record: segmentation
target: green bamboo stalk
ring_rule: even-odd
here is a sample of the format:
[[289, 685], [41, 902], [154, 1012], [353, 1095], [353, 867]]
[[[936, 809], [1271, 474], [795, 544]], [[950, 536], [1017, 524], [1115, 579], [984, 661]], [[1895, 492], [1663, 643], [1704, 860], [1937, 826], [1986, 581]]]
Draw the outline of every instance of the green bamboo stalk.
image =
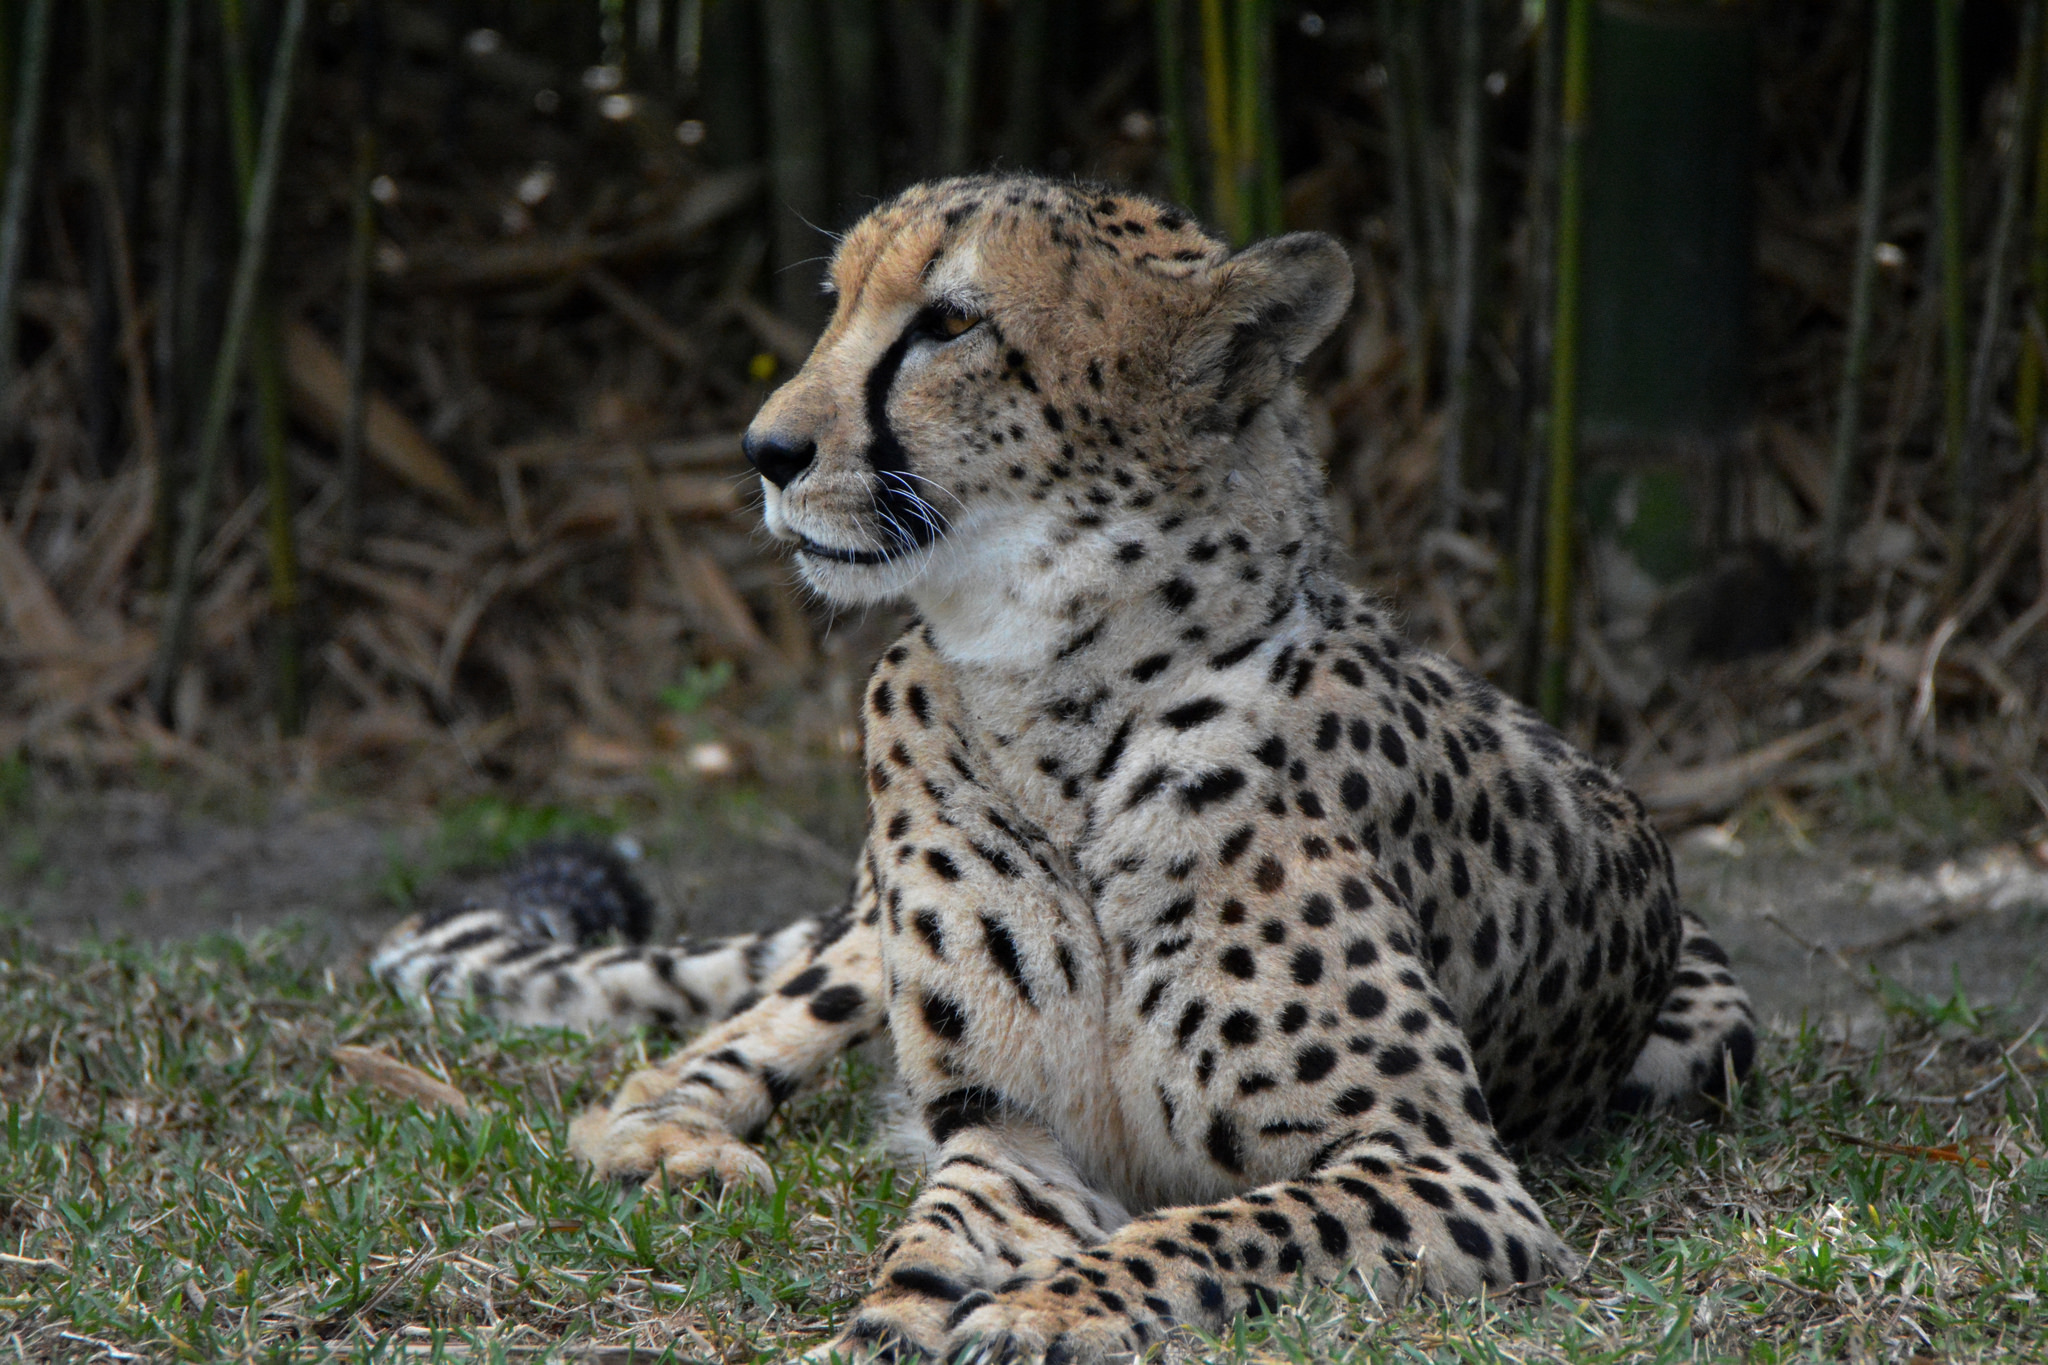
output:
[[1010, 166], [1020, 169], [1038, 165], [1044, 153], [1044, 115], [1047, 103], [1045, 84], [1050, 13], [1049, 0], [1016, 0], [1012, 7], [1006, 43], [1010, 59], [1010, 85], [1003, 143], [1003, 152]]
[[1969, 547], [1963, 522], [1963, 461], [1967, 419], [1966, 282], [1963, 235], [1963, 157], [1960, 20], [1961, 0], [1934, 0], [1937, 113], [1937, 159], [1936, 214], [1941, 263], [1944, 427], [1943, 446], [1950, 495], [1948, 584], [1955, 588], [1966, 574]]
[[[2023, 56], [2018, 65], [2018, 108], [1991, 240], [1979, 329], [1969, 382], [1961, 463], [1958, 472], [1958, 506], [1953, 519], [1960, 523], [1965, 578], [1975, 570], [1971, 563], [1978, 530], [1982, 455], [1986, 437], [1986, 412], [1999, 372], [1998, 358], [2004, 339], [2004, 321], [2010, 259], [2024, 193], [2027, 164], [2023, 131], [2032, 124], [2037, 97], [2036, 64]], [[2040, 0], [2029, 0], [2022, 6], [2020, 53], [2030, 55], [2038, 44], [2040, 25]]]
[[1202, 61], [1210, 166], [1211, 214], [1234, 245], [1248, 240], [1242, 202], [1238, 191], [1229, 76], [1229, 55], [1222, 0], [1200, 0]]
[[977, 85], [975, 78], [978, 65], [981, 0], [955, 0], [953, 26], [948, 38], [945, 80], [945, 110], [939, 158], [942, 174], [960, 174], [968, 169], [973, 153], [973, 98]]
[[824, 69], [816, 11], [809, 0], [763, 0], [759, 7], [766, 68], [771, 182], [774, 195], [774, 223], [776, 306], [786, 317], [807, 327], [818, 323], [822, 311], [814, 272], [804, 264], [819, 255], [817, 232], [829, 209]]
[[1523, 365], [1519, 391], [1523, 418], [1518, 470], [1513, 594], [1512, 679], [1515, 695], [1532, 704], [1537, 698], [1542, 660], [1539, 618], [1545, 464], [1538, 453], [1547, 450], [1549, 413], [1538, 377], [1551, 373], [1556, 176], [1559, 150], [1557, 132], [1561, 29], [1554, 4], [1535, 15], [1530, 148], [1525, 181], [1528, 220], [1526, 300], [1522, 331]]
[[1888, 174], [1891, 92], [1896, 51], [1900, 0], [1876, 0], [1866, 103], [1862, 187], [1845, 361], [1838, 392], [1836, 426], [1822, 523], [1819, 582], [1816, 597], [1816, 624], [1825, 628], [1833, 618], [1840, 579], [1848, 490], [1860, 432], [1861, 409], [1871, 326], [1875, 262]]
[[1449, 325], [1447, 329], [1446, 376], [1448, 399], [1443, 437], [1439, 453], [1439, 523], [1445, 530], [1456, 530], [1463, 501], [1463, 461], [1472, 385], [1472, 355], [1478, 292], [1478, 252], [1483, 163], [1483, 86], [1485, 0], [1460, 0], [1460, 51], [1457, 75], [1457, 159], [1454, 204], [1455, 213]]
[[369, 281], [377, 225], [376, 206], [371, 193], [378, 157], [377, 113], [380, 85], [382, 0], [359, 0], [357, 16], [359, 70], [351, 190], [351, 239], [346, 286], [343, 357], [346, 380], [346, 398], [339, 445], [340, 517], [344, 552], [352, 555], [360, 544], [362, 460], [367, 403], [366, 364], [371, 302]]
[[[266, 540], [271, 596], [274, 669], [274, 699], [281, 732], [295, 735], [300, 723], [300, 662], [296, 627], [300, 593], [293, 516], [293, 489], [285, 443], [286, 423], [281, 328], [276, 302], [261, 282], [251, 326], [249, 362], [255, 395], [255, 436], [266, 485]], [[230, 136], [238, 209], [248, 212], [257, 157], [254, 106], [244, 0], [218, 0], [224, 41]]]
[[1567, 0], [1565, 20], [1557, 245], [1544, 592], [1544, 658], [1540, 695], [1541, 713], [1554, 724], [1563, 719], [1570, 638], [1574, 556], [1575, 470], [1578, 436], [1578, 399], [1585, 144], [1589, 130], [1592, 0]]
[[11, 131], [4, 204], [0, 206], [0, 433], [13, 428], [16, 401], [14, 357], [19, 283], [26, 243], [26, 212], [34, 191], [35, 167], [50, 42], [52, 0], [32, 0], [24, 20], [16, 103]]
[[1175, 202], [1192, 208], [1196, 192], [1185, 75], [1186, 43], [1184, 28], [1184, 0], [1154, 0], [1157, 78], [1162, 120], [1167, 141], [1169, 181]]
[[195, 468], [177, 544], [161, 639], [150, 682], [150, 702], [159, 715], [168, 721], [173, 693], [189, 647], [199, 552], [235, 396], [235, 382], [248, 338], [265, 261], [297, 51], [307, 0], [286, 0], [267, 94], [259, 143], [221, 340], [195, 456]]
[[[2034, 125], [2030, 131], [2034, 138], [2033, 194], [2029, 235], [2027, 306], [2031, 322], [2022, 328], [2022, 356], [2016, 388], [2015, 414], [2024, 462], [2040, 458], [2040, 432], [2044, 378], [2048, 380], [2048, 359], [2034, 325], [2048, 312], [2048, 96], [2037, 98]], [[2020, 60], [2036, 66], [2037, 93], [2048, 65], [2048, 29], [2044, 29], [2042, 40], [2034, 52], [2022, 52]]]
[[1261, 170], [1261, 105], [1265, 84], [1262, 78], [1260, 58], [1265, 30], [1270, 26], [1269, 0], [1236, 0], [1234, 10], [1235, 26], [1230, 57], [1233, 112], [1232, 143], [1235, 185], [1243, 221], [1243, 239], [1266, 235], [1268, 213]]
[[874, 82], [880, 54], [877, 0], [830, 0], [827, 11], [830, 27], [829, 52], [835, 120], [832, 157], [837, 211], [843, 223], [851, 220], [883, 190]]
[[1378, 11], [1381, 47], [1386, 76], [1387, 138], [1391, 175], [1390, 196], [1399, 258], [1394, 293], [1404, 344], [1408, 405], [1411, 417], [1418, 421], [1426, 398], [1428, 372], [1425, 306], [1428, 277], [1419, 222], [1419, 158], [1413, 137], [1415, 92], [1403, 53], [1406, 39], [1404, 8], [1415, 0], [1380, 0]]

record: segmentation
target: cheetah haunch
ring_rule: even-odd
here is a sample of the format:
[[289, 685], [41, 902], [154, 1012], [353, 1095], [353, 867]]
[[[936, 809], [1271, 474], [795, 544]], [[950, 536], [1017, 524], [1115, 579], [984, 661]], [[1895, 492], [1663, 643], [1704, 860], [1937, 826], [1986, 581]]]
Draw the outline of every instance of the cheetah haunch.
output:
[[530, 912], [472, 911], [401, 931], [377, 964], [401, 988], [464, 993], [512, 1019], [724, 1020], [574, 1125], [575, 1148], [606, 1175], [758, 1178], [766, 1169], [744, 1138], [835, 1052], [887, 1027], [901, 1077], [933, 1145], [928, 1182], [883, 1252], [876, 1287], [831, 1350], [946, 1357], [976, 1342], [991, 1355], [1093, 1361], [1270, 1306], [1302, 1276], [1464, 1294], [1567, 1274], [1575, 1262], [1522, 1187], [1510, 1150], [1571, 1139], [1609, 1109], [1698, 1108], [1751, 1064], [1751, 1012], [1720, 951], [1677, 906], [1668, 853], [1635, 798], [1525, 709], [1449, 661], [1402, 641], [1382, 607], [1332, 576], [1321, 483], [1293, 375], [1349, 304], [1350, 262], [1330, 238], [1296, 233], [1231, 254], [1179, 211], [1123, 192], [1014, 176], [928, 183], [879, 208], [846, 237], [831, 268], [837, 311], [804, 368], [761, 409], [745, 445], [763, 480], [766, 522], [822, 597], [844, 605], [907, 597], [920, 616], [879, 661], [864, 700], [870, 820], [850, 904], [835, 914], [704, 950], [586, 948], [537, 936]]

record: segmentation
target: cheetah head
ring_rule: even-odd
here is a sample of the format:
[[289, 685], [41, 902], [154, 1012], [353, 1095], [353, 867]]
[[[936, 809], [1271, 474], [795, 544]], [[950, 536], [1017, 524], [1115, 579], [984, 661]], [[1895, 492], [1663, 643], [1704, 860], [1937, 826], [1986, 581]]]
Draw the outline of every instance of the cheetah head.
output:
[[1225, 463], [1247, 463], [1246, 437], [1268, 409], [1293, 403], [1293, 373], [1349, 305], [1350, 262], [1332, 239], [1304, 232], [1259, 244], [1233, 256], [1181, 211], [1128, 193], [1028, 177], [976, 177], [921, 184], [871, 213], [842, 240], [829, 271], [836, 311], [801, 371], [772, 395], [746, 432], [745, 451], [762, 478], [767, 529], [792, 547], [806, 582], [831, 601], [851, 606], [905, 595], [927, 610], [936, 598], [1073, 595], [1137, 522], [1156, 522], [1179, 501], [1222, 487]]

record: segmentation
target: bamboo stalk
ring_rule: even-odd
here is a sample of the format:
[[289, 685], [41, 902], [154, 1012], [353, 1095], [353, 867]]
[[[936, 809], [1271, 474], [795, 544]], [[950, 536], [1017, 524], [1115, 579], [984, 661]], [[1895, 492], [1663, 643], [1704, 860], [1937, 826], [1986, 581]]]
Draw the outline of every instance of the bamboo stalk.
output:
[[1463, 501], [1463, 461], [1472, 385], [1472, 354], [1478, 291], [1478, 246], [1483, 169], [1483, 85], [1485, 0], [1461, 0], [1459, 65], [1457, 75], [1457, 155], [1451, 301], [1446, 354], [1447, 407], [1443, 438], [1439, 452], [1439, 523], [1445, 530], [1456, 530]]
[[235, 395], [235, 384], [249, 332], [265, 260], [298, 43], [304, 20], [306, 0], [285, 0], [248, 203], [243, 213], [241, 238], [220, 347], [214, 363], [208, 402], [197, 444], [194, 473], [178, 537], [162, 634], [150, 681], [149, 699], [158, 716], [169, 719], [172, 696], [190, 643], [199, 551]]
[[1234, 11], [1236, 21], [1231, 54], [1231, 91], [1233, 108], [1232, 149], [1235, 154], [1233, 171], [1245, 239], [1269, 234], [1269, 211], [1261, 165], [1262, 135], [1261, 101], [1265, 89], [1260, 58], [1270, 20], [1268, 0], [1236, 0]]
[[0, 205], [0, 434], [12, 429], [15, 418], [15, 345], [20, 274], [26, 242], [26, 218], [29, 201], [33, 197], [43, 95], [49, 55], [52, 0], [32, 0], [24, 21], [16, 103], [9, 146], [4, 205]]
[[[259, 293], [251, 326], [249, 362], [256, 401], [254, 433], [266, 486], [266, 541], [272, 612], [275, 706], [281, 731], [288, 736], [297, 732], [300, 718], [300, 663], [297, 636], [299, 578], [292, 510], [293, 490], [286, 450], [286, 399], [282, 360], [282, 340], [276, 302], [259, 280]], [[253, 187], [257, 149], [244, 0], [219, 0], [224, 45], [230, 133], [238, 208], [247, 212]]]
[[2044, 26], [2043, 37], [2033, 52], [2022, 51], [2020, 61], [2034, 64], [2037, 96], [2033, 128], [2021, 128], [2021, 136], [2031, 133], [2035, 140], [2032, 202], [2028, 252], [2027, 325], [2022, 327], [2023, 348], [2014, 401], [2023, 462], [2040, 458], [2040, 424], [2044, 378], [2048, 378], [2048, 354], [2038, 333], [2043, 315], [2048, 313], [2048, 93], [2040, 89], [2048, 62], [2048, 26]]
[[1966, 281], [1963, 237], [1963, 157], [1960, 20], [1961, 0], [1934, 0], [1937, 119], [1937, 151], [1936, 218], [1940, 252], [1943, 356], [1943, 446], [1950, 495], [1947, 581], [1952, 588], [1966, 575], [1970, 547], [1964, 539], [1962, 473], [1967, 414]]
[[1998, 356], [2004, 341], [2004, 319], [2010, 258], [2025, 189], [2026, 163], [2024, 131], [2031, 124], [2038, 93], [2035, 63], [2025, 58], [2037, 47], [2041, 25], [2040, 0], [2028, 0], [2022, 7], [2018, 106], [1991, 243], [1979, 329], [1969, 383], [1961, 460], [1957, 475], [1959, 536], [1965, 549], [1964, 578], [1974, 572], [1973, 557], [1977, 539], [1982, 454], [1986, 435], [1986, 413], [1999, 369]]
[[1578, 436], [1578, 399], [1585, 144], [1589, 129], [1592, 0], [1568, 0], [1565, 15], [1556, 271], [1544, 593], [1544, 654], [1539, 703], [1544, 716], [1554, 724], [1562, 720], [1570, 635], [1574, 554], [1575, 470]]
[[1237, 181], [1230, 93], [1228, 48], [1221, 0], [1200, 0], [1202, 63], [1211, 173], [1210, 180], [1211, 213], [1234, 245], [1247, 240], [1243, 212]]
[[804, 264], [818, 255], [816, 232], [828, 209], [825, 95], [817, 18], [810, 0], [763, 0], [759, 8], [766, 59], [771, 180], [774, 192], [774, 222], [776, 306], [786, 318], [811, 327], [821, 312], [815, 273]]
[[1155, 0], [1154, 7], [1158, 90], [1168, 153], [1169, 181], [1175, 201], [1184, 206], [1193, 207], [1196, 191], [1185, 77], [1186, 42], [1184, 28], [1185, 0]]
[[831, 0], [829, 50], [835, 118], [832, 159], [837, 211], [846, 222], [883, 190], [875, 93], [876, 70], [880, 54], [877, 0]]
[[347, 393], [339, 444], [340, 516], [343, 553], [353, 555], [360, 542], [362, 462], [367, 395], [366, 364], [371, 302], [369, 280], [377, 226], [376, 205], [371, 193], [378, 156], [377, 109], [380, 86], [381, 38], [381, 0], [358, 0], [358, 88], [351, 190], [351, 239], [346, 286], [343, 356]]
[[1045, 81], [1050, 10], [1048, 0], [1017, 0], [1012, 7], [1007, 42], [1010, 60], [1010, 85], [1002, 150], [1011, 166], [1021, 169], [1038, 165], [1044, 152], [1044, 113], [1047, 103]]
[[1380, 0], [1378, 12], [1383, 61], [1387, 77], [1386, 97], [1388, 153], [1390, 162], [1392, 211], [1399, 259], [1395, 280], [1395, 296], [1403, 337], [1409, 416], [1418, 422], [1426, 396], [1428, 369], [1424, 299], [1428, 290], [1419, 215], [1418, 158], [1412, 135], [1415, 119], [1412, 109], [1414, 94], [1404, 54], [1406, 28], [1403, 9], [1414, 0]]
[[1558, 151], [1556, 134], [1561, 28], [1553, 5], [1535, 17], [1530, 145], [1526, 185], [1528, 223], [1526, 298], [1522, 334], [1524, 364], [1519, 387], [1523, 420], [1517, 495], [1513, 631], [1514, 689], [1517, 696], [1532, 703], [1536, 698], [1540, 671], [1539, 590], [1542, 579], [1542, 536], [1545, 463], [1538, 453], [1547, 450], [1549, 412], [1537, 377], [1551, 372], [1555, 204]]
[[973, 152], [973, 99], [976, 89], [975, 77], [978, 65], [981, 0], [955, 0], [953, 25], [947, 43], [945, 82], [945, 108], [938, 164], [942, 174], [959, 174], [968, 169]]
[[1816, 597], [1816, 624], [1825, 628], [1832, 620], [1839, 585], [1849, 483], [1860, 433], [1861, 410], [1871, 325], [1875, 262], [1888, 174], [1891, 89], [1897, 42], [1899, 0], [1876, 0], [1867, 93], [1862, 188], [1852, 280], [1846, 354], [1837, 398], [1837, 419], [1821, 531], [1820, 576]]
[[153, 359], [161, 401], [158, 408], [160, 472], [156, 481], [149, 546], [146, 556], [146, 581], [152, 589], [164, 585], [175, 529], [177, 479], [172, 468], [178, 446], [178, 376], [181, 362], [178, 302], [183, 264], [182, 225], [184, 203], [189, 53], [191, 42], [191, 0], [170, 0], [166, 21], [163, 102], [161, 114], [161, 170], [156, 219], [159, 253], [153, 339]]

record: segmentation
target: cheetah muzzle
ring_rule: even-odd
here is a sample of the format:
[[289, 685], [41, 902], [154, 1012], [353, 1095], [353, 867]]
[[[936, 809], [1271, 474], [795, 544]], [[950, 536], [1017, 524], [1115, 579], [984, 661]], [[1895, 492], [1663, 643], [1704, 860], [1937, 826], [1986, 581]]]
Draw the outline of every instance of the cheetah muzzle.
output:
[[1554, 1278], [1576, 1264], [1523, 1187], [1512, 1151], [1571, 1140], [1611, 1109], [1699, 1111], [1751, 1065], [1753, 1016], [1719, 949], [1677, 905], [1669, 854], [1630, 792], [1492, 685], [1401, 639], [1381, 606], [1337, 578], [1296, 370], [1348, 307], [1351, 265], [1330, 238], [1296, 233], [1231, 254], [1177, 209], [1098, 187], [1006, 176], [923, 184], [876, 210], [844, 239], [831, 269], [837, 311], [803, 369], [766, 402], [745, 440], [765, 492], [765, 519], [815, 591], [841, 605], [907, 597], [919, 616], [878, 662], [863, 701], [869, 825], [848, 906], [775, 932], [707, 945], [628, 948], [534, 938], [533, 916], [477, 907], [403, 929], [380, 952], [377, 971], [409, 992], [464, 995], [511, 1020], [719, 1023], [575, 1125], [575, 1149], [602, 1174], [759, 1180], [767, 1170], [743, 1139], [835, 1053], [885, 1027], [932, 1152], [927, 1183], [882, 1253], [875, 1289], [827, 1352], [1099, 1359], [1274, 1305], [1302, 1276], [1460, 1295]]

